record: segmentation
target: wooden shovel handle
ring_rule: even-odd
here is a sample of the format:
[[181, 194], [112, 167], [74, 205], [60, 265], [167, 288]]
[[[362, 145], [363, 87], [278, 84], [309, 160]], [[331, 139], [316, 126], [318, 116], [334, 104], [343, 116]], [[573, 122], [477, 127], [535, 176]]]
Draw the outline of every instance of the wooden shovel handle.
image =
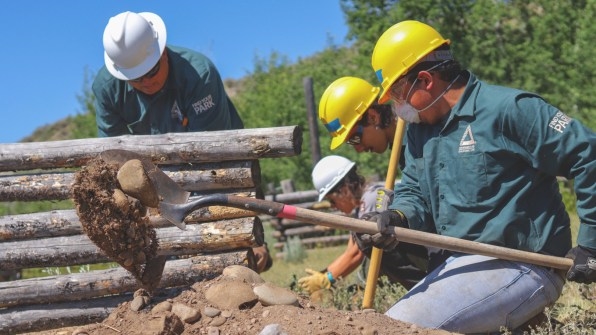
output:
[[[415, 244], [439, 248], [461, 253], [482, 255], [507, 260], [522, 262], [560, 269], [567, 270], [573, 265], [573, 260], [568, 258], [552, 256], [487, 244], [467, 240], [399, 227], [395, 227], [394, 229], [399, 241]], [[299, 208], [295, 209], [295, 218], [311, 223], [335, 228], [339, 228], [364, 233], [377, 233], [377, 227], [375, 222], [349, 218], [332, 214]]]

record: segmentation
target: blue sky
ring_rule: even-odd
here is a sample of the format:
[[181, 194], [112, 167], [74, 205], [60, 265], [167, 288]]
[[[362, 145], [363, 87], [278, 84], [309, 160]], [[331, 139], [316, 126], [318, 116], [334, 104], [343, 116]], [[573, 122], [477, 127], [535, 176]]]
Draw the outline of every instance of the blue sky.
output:
[[82, 110], [77, 98], [83, 91], [85, 70], [94, 74], [103, 64], [102, 33], [110, 17], [127, 10], [138, 12], [149, 11], [159, 14], [165, 22], [168, 32], [168, 43], [187, 47], [202, 52], [214, 61], [223, 78], [240, 78], [252, 71], [255, 57], [266, 58], [274, 51], [286, 56], [292, 61], [312, 55], [328, 46], [330, 40], [339, 45], [344, 44], [348, 29], [338, 0], [207, 0], [181, 1], [67, 0], [46, 1], [21, 0], [3, 3], [0, 13], [0, 71], [2, 78], [0, 89], [0, 143], [18, 142], [41, 126], [52, 123]]

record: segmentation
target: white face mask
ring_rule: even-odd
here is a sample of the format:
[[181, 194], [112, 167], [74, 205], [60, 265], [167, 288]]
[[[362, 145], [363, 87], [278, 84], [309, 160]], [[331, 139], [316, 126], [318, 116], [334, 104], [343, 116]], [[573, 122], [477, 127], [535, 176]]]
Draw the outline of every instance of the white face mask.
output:
[[401, 104], [398, 104], [394, 102], [392, 104], [392, 110], [395, 116], [402, 118], [405, 121], [409, 123], [420, 123], [419, 111], [410, 104], [405, 102]]

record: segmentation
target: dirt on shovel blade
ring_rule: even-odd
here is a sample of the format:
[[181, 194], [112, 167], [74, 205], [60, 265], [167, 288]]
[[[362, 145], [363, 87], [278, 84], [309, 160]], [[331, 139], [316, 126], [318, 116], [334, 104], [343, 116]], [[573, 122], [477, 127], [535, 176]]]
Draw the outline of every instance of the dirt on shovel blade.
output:
[[114, 164], [109, 164], [98, 158], [91, 161], [75, 174], [75, 179], [72, 189], [72, 193], [78, 215], [84, 231], [94, 244], [98, 246], [111, 259], [133, 274], [143, 285], [153, 285], [148, 277], [142, 280], [148, 264], [155, 264], [158, 243], [155, 230], [149, 225], [145, 207], [137, 200], [124, 194], [120, 188], [117, 176], [118, 166]]

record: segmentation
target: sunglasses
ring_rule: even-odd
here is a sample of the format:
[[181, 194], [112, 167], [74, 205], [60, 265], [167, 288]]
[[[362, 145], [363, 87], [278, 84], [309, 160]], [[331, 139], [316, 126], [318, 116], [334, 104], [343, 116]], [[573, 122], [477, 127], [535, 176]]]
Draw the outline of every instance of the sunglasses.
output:
[[136, 79], [130, 80], [129, 81], [133, 82], [138, 83], [144, 80], [145, 79], [150, 79], [156, 76], [160, 69], [160, 61], [158, 61], [154, 67], [145, 74], [142, 76]]
[[346, 143], [350, 145], [357, 145], [361, 144], [363, 131], [363, 126], [359, 124], [354, 133], [348, 139]]

